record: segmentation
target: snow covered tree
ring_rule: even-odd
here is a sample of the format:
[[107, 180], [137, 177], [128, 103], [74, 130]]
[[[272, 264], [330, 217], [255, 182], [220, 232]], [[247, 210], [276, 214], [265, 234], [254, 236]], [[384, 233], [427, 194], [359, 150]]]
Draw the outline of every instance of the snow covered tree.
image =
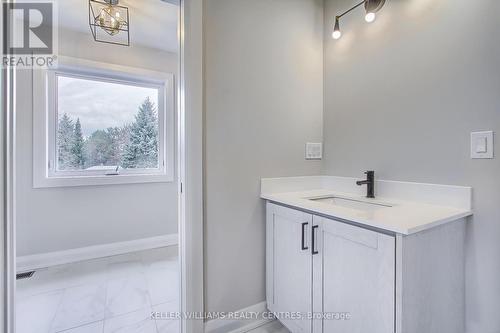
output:
[[73, 141], [71, 150], [72, 158], [72, 166], [77, 169], [82, 169], [85, 163], [84, 148], [84, 140], [81, 125], [79, 117], [75, 123], [74, 130]]
[[122, 167], [127, 168], [154, 168], [158, 167], [158, 124], [155, 104], [148, 97], [141, 105], [135, 118], [135, 120], [130, 129], [130, 136], [128, 144], [126, 144], [122, 158]]
[[121, 127], [111, 127], [106, 130], [108, 137], [110, 146], [108, 159], [111, 166], [112, 165], [117, 166], [121, 165], [122, 154], [125, 148], [129, 141], [130, 131], [130, 125], [125, 125]]
[[85, 143], [86, 161], [86, 167], [100, 166], [111, 165], [108, 162], [110, 154], [110, 149], [113, 149], [110, 146], [110, 142], [108, 134], [105, 130], [96, 130], [89, 136]]
[[58, 147], [58, 165], [59, 169], [63, 170], [67, 170], [72, 168], [73, 164], [73, 156], [72, 151], [74, 139], [74, 127], [73, 122], [69, 116], [65, 112], [62, 117], [59, 119], [58, 124], [57, 147]]
[[122, 154], [129, 140], [130, 126], [125, 124], [123, 127], [110, 127], [105, 130], [95, 130], [85, 141], [85, 166], [86, 168], [94, 166], [120, 166], [121, 164]]

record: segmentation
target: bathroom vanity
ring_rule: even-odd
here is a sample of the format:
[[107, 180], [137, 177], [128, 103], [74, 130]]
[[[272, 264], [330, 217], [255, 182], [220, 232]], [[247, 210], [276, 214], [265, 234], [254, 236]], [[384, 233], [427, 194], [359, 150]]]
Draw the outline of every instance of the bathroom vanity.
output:
[[262, 179], [261, 197], [267, 201], [266, 228], [266, 295], [269, 310], [277, 313], [280, 321], [293, 333], [390, 333], [463, 333], [465, 308], [464, 243], [466, 218], [471, 215], [471, 188], [465, 187], [383, 181], [375, 182], [377, 198], [369, 199], [353, 178], [319, 176], [290, 178]]

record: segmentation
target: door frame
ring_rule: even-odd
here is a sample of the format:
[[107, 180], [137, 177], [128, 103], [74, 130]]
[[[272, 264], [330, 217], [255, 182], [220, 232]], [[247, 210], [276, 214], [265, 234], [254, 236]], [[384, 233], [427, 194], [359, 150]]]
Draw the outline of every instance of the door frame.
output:
[[[179, 219], [181, 263], [181, 311], [185, 314], [203, 313], [204, 307], [204, 247], [203, 212], [204, 208], [203, 151], [203, 22], [202, 17], [203, 11], [202, 0], [180, 0], [180, 56], [181, 60], [179, 92], [179, 159], [180, 163], [179, 168], [180, 183], [183, 188], [179, 202]], [[191, 333], [204, 332], [204, 319], [188, 320], [183, 319], [182, 333]]]
[[[0, 209], [2, 221], [0, 228], [0, 263], [2, 267], [2, 273], [0, 277], [1, 284], [2, 298], [0, 306], [1, 311], [0, 320], [0, 327], [7, 333], [14, 333], [15, 317], [14, 307], [15, 301], [15, 219], [14, 214], [15, 210], [14, 179], [15, 164], [14, 119], [14, 91], [12, 88], [15, 83], [15, 70], [2, 68], [1, 71], [1, 95], [0, 99], [2, 108], [0, 117], [1, 131], [0, 141], [1, 159], [0, 169], [1, 173], [1, 205]], [[0, 28], [0, 36], [3, 46], [3, 24]]]
[[[178, 134], [179, 206], [179, 244], [181, 275], [181, 311], [185, 313], [202, 313], [204, 305], [203, 296], [203, 171], [203, 85], [202, 0], [180, 0], [180, 54], [180, 78], [178, 88]], [[0, 214], [2, 220], [0, 224], [0, 290], [1, 294], [0, 309], [0, 327], [4, 333], [15, 333], [15, 278], [16, 274], [15, 235], [15, 124], [15, 69], [0, 69], [1, 104], [0, 121]], [[182, 333], [203, 332], [203, 320], [189, 320], [182, 319]], [[3, 41], [3, 25], [0, 25], [0, 41]]]

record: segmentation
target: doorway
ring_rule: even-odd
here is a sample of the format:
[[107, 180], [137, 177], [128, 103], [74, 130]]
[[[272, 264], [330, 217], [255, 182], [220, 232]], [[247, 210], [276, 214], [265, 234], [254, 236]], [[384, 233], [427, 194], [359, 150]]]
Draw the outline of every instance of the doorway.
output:
[[[120, 120], [87, 117], [81, 109], [97, 109], [88, 101], [97, 100], [109, 105], [111, 98], [95, 95], [81, 97], [80, 105], [71, 105], [73, 91], [90, 91], [89, 87], [108, 86], [98, 90], [123, 91], [129, 88], [160, 90], [155, 84], [163, 82], [155, 77], [150, 81], [152, 72], [166, 73], [163, 69], [144, 68], [139, 52], [134, 58], [135, 63], [113, 61], [130, 55], [131, 46], [121, 46], [127, 50], [114, 58], [109, 46], [90, 39], [88, 48], [77, 42], [83, 33], [72, 26], [78, 21], [67, 17], [67, 31], [62, 31], [61, 58], [64, 64], [52, 80], [58, 94], [54, 104], [66, 108], [55, 111], [52, 117], [57, 121], [52, 135], [46, 127], [47, 151], [53, 146], [55, 158], [46, 164], [50, 175], [51, 162], [55, 174], [66, 175], [101, 173], [103, 184], [60, 184], [58, 179], [54, 184], [36, 183], [37, 132], [35, 121], [38, 115], [35, 101], [38, 90], [49, 91], [50, 87], [38, 89], [37, 73], [14, 71], [9, 79], [14, 97], [8, 105], [16, 121], [11, 123], [13, 131], [3, 135], [13, 140], [4, 142], [7, 168], [4, 172], [7, 197], [6, 204], [6, 226], [16, 225], [18, 233], [6, 228], [6, 249], [7, 279], [3, 282], [11, 298], [6, 300], [9, 305], [5, 323], [6, 332], [13, 332], [17, 323], [18, 332], [27, 332], [35, 326], [38, 333], [43, 326], [50, 332], [64, 332], [107, 329], [116, 330], [116, 324], [161, 331], [185, 331], [187, 326], [160, 316], [146, 322], [144, 316], [146, 312], [164, 313], [189, 308], [188, 302], [183, 302], [189, 285], [178, 276], [190, 267], [189, 262], [182, 263], [184, 254], [180, 247], [188, 246], [177, 240], [185, 238], [186, 226], [182, 221], [184, 214], [177, 207], [185, 207], [180, 185], [185, 176], [182, 144], [184, 136], [182, 107], [183, 91], [178, 62], [172, 79], [175, 104], [175, 148], [173, 181], [175, 198], [175, 214], [170, 210], [165, 215], [165, 204], [133, 204], [135, 200], [121, 201], [120, 197], [129, 186], [137, 199], [147, 196], [151, 189], [141, 191], [140, 186], [146, 184], [155, 189], [164, 185], [158, 178], [166, 175], [148, 174], [149, 179], [122, 183], [113, 180], [121, 176], [139, 179], [141, 169], [153, 169], [151, 165], [168, 168], [168, 138], [164, 142], [164, 157], [159, 153], [149, 166], [138, 159], [135, 166], [127, 167], [120, 159], [120, 166], [102, 151], [113, 150], [122, 156], [134, 149], [127, 149], [127, 142], [120, 144], [118, 149], [106, 143], [113, 132], [140, 131], [139, 123], [148, 117], [148, 104], [156, 113], [158, 138], [168, 135], [168, 106], [161, 110], [161, 94], [138, 94], [137, 112], [129, 111], [129, 119]], [[78, 155], [78, 149], [62, 147], [64, 127], [75, 141], [83, 141], [85, 161], [75, 162], [75, 156], [64, 157], [64, 152]], [[160, 215], [165, 220], [168, 213], [174, 215], [176, 230], [165, 230], [165, 226], [157, 222], [160, 232], [149, 234], [155, 228], [145, 225], [153, 220], [148, 218]], [[29, 154], [17, 152], [21, 144], [32, 144], [33, 164], [18, 162]], [[33, 320], [33, 326], [21, 313], [37, 311], [29, 308], [37, 304], [48, 313], [37, 312], [41, 318]], [[128, 240], [124, 227], [134, 220], [143, 228], [129, 232], [135, 236]], [[32, 176], [20, 179], [19, 165], [32, 168]], [[176, 15], [182, 18], [182, 5], [150, 0], [162, 6], [177, 6]], [[93, 228], [85, 229], [97, 219], [82, 214], [106, 213]], [[22, 87], [32, 87], [31, 99], [19, 97], [23, 81]], [[114, 291], [118, 298], [130, 292], [136, 296], [126, 297], [123, 302], [112, 298]], [[120, 1], [131, 10], [146, 9], [133, 7], [133, 2]], [[27, 124], [33, 127], [32, 138], [24, 132]], [[102, 206], [84, 204], [91, 197]], [[135, 39], [147, 44], [145, 38], [134, 38], [131, 33], [132, 48]], [[182, 59], [182, 46], [178, 47], [177, 59]], [[160, 57], [161, 50], [153, 50], [154, 57]], [[18, 273], [19, 280], [14, 282], [13, 273]], [[55, 148], [50, 141], [50, 134], [54, 137]], [[140, 45], [145, 48], [154, 49], [153, 45]], [[93, 48], [107, 51], [93, 53]], [[93, 127], [85, 125], [93, 122], [99, 125]], [[168, 199], [166, 192], [162, 192], [162, 199]], [[29, 112], [19, 113], [24, 106]], [[128, 133], [129, 146], [133, 135]], [[25, 185], [25, 193], [18, 190]], [[182, 24], [178, 18], [176, 28]], [[57, 203], [50, 209], [50, 202]], [[164, 279], [171, 281], [166, 286]], [[132, 297], [136, 302], [127, 302]], [[148, 205], [148, 210], [140, 210]]]

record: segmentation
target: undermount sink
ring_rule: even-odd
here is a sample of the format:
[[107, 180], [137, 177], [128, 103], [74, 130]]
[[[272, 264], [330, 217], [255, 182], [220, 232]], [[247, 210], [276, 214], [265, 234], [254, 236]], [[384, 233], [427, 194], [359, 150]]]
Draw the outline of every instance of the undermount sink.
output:
[[380, 203], [363, 201], [355, 199], [344, 198], [332, 196], [331, 197], [313, 198], [308, 200], [320, 203], [347, 208], [353, 209], [365, 212], [372, 212], [379, 209], [385, 208], [392, 207], [392, 205], [384, 203]]

